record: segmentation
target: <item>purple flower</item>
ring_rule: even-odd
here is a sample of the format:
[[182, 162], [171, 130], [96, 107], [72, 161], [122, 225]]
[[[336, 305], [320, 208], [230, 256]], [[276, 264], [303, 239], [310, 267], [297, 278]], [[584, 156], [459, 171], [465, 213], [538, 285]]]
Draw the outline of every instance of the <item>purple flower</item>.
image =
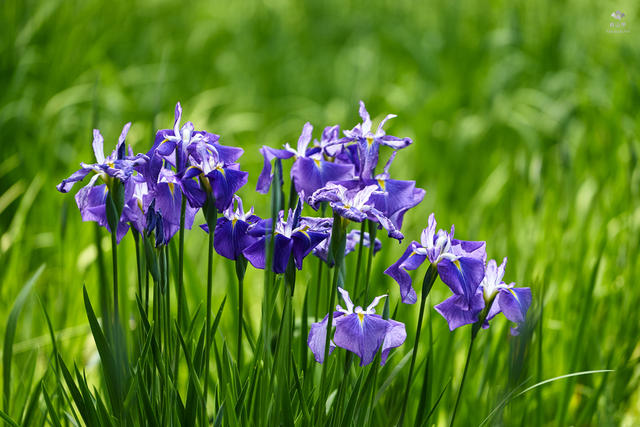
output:
[[[201, 140], [190, 145], [189, 150], [189, 166], [182, 177], [183, 188], [191, 206], [196, 207], [202, 207], [206, 200], [206, 193], [200, 184], [213, 193], [218, 211], [222, 212], [232, 203], [234, 195], [239, 189], [247, 183], [248, 173], [239, 169], [238, 159], [244, 152], [241, 148], [224, 146], [207, 142]], [[200, 182], [196, 181], [195, 177], [199, 177]]]
[[[86, 177], [89, 173], [94, 172], [103, 179], [104, 183], [109, 183], [112, 177], [124, 182], [130, 177], [134, 170], [134, 166], [144, 162], [144, 156], [140, 155], [133, 157], [125, 156], [125, 139], [131, 125], [131, 123], [127, 123], [123, 128], [115, 149], [109, 156], [105, 157], [103, 147], [104, 140], [98, 128], [93, 130], [93, 150], [97, 163], [91, 164], [81, 163], [81, 168], [56, 186], [57, 190], [63, 193], [69, 192], [76, 182], [80, 181]], [[92, 179], [91, 186], [96, 182]]]
[[[520, 324], [525, 321], [526, 314], [531, 304], [532, 297], [530, 288], [514, 288], [515, 283], [506, 284], [503, 280], [507, 258], [505, 257], [501, 265], [498, 267], [496, 261], [490, 259], [487, 264], [485, 276], [479, 288], [483, 291], [484, 302], [489, 308], [483, 327], [488, 329], [489, 325], [489, 321], [502, 311], [507, 319], [515, 323]], [[514, 335], [518, 334], [518, 328], [512, 328], [510, 332]]]
[[[359, 306], [355, 307], [350, 298], [348, 292], [341, 288], [338, 288], [346, 305], [346, 309], [338, 305], [334, 314], [333, 324], [335, 331], [333, 338], [330, 342], [329, 355], [336, 346], [343, 348], [354, 353], [360, 357], [360, 367], [372, 362], [377, 352], [381, 349], [381, 365], [385, 364], [390, 350], [403, 344], [406, 338], [406, 331], [403, 323], [392, 320], [385, 320], [379, 315], [375, 314], [375, 307], [385, 295], [376, 297], [370, 305], [364, 310]], [[328, 320], [328, 314], [321, 322], [313, 323], [311, 327], [308, 339], [308, 345], [318, 362], [323, 364]]]
[[[397, 116], [393, 114], [387, 115], [380, 123], [376, 131], [372, 133], [372, 123], [363, 101], [360, 101], [359, 113], [362, 119], [362, 123], [358, 124], [350, 131], [345, 130], [344, 133], [346, 137], [342, 142], [355, 142], [357, 147], [357, 162], [359, 163], [357, 168], [359, 175], [362, 179], [368, 179], [373, 178], [373, 172], [378, 162], [379, 148], [380, 145], [386, 145], [396, 149], [401, 149], [406, 147], [412, 143], [411, 138], [401, 138], [385, 134], [383, 127], [388, 120]], [[356, 153], [350, 152], [351, 156]]]
[[[218, 218], [214, 233], [214, 246], [217, 253], [231, 260], [235, 260], [242, 256], [242, 251], [251, 245], [257, 238], [248, 234], [248, 230], [250, 226], [260, 221], [259, 217], [253, 214], [253, 207], [247, 212], [244, 211], [242, 201], [240, 197], [234, 196], [237, 207], [234, 212], [234, 203], [230, 204], [224, 212], [224, 217]], [[208, 226], [205, 224], [200, 227], [209, 232]]]
[[[153, 147], [152, 147], [148, 154], [150, 158], [155, 153], [166, 160], [175, 167], [177, 171], [181, 172], [188, 166], [187, 159], [188, 150], [191, 144], [202, 142], [213, 144], [219, 140], [219, 135], [214, 134], [204, 131], [195, 131], [193, 122], [188, 121], [180, 128], [182, 112], [181, 103], [176, 104], [174, 115], [174, 125], [173, 129], [164, 129], [157, 132]], [[180, 152], [180, 165], [176, 164], [176, 154]]]
[[[303, 259], [321, 242], [328, 237], [327, 227], [314, 218], [300, 217], [302, 206], [301, 200], [293, 213], [289, 208], [287, 221], [284, 220], [284, 212], [280, 211], [278, 220], [273, 231], [274, 245], [272, 270], [276, 273], [284, 273], [291, 256], [298, 270], [302, 269]], [[248, 234], [256, 238], [255, 242], [241, 252], [254, 267], [264, 270], [266, 262], [266, 248], [272, 235], [272, 218], [259, 221], [248, 229]]]
[[[75, 197], [76, 203], [80, 212], [83, 221], [94, 221], [111, 232], [111, 228], [108, 223], [106, 212], [106, 204], [108, 192], [107, 184], [94, 185], [100, 175], [95, 175], [88, 184], [79, 190]], [[129, 228], [125, 218], [122, 215], [118, 224], [116, 236], [119, 243], [126, 234]]]
[[455, 240], [453, 237], [454, 233], [453, 225], [450, 234], [441, 229], [436, 232], [436, 222], [433, 212], [429, 217], [427, 228], [422, 231], [420, 243], [413, 241], [398, 261], [385, 270], [385, 274], [389, 275], [399, 284], [402, 301], [410, 305], [417, 301], [417, 296], [412, 287], [412, 280], [407, 271], [416, 269], [426, 260], [437, 267], [438, 273], [443, 282], [451, 289], [454, 294], [461, 297], [460, 301], [469, 306], [474, 302], [476, 291], [484, 276], [484, 264], [486, 259], [485, 242]]
[[[127, 123], [123, 128], [115, 150], [105, 158], [103, 146], [103, 137], [98, 129], [93, 130], [93, 150], [97, 162], [93, 164], [81, 163], [81, 168], [69, 177], [56, 186], [59, 191], [65, 193], [71, 190], [75, 183], [83, 179], [92, 172], [96, 173], [85, 186], [79, 190], [75, 197], [76, 202], [81, 214], [83, 221], [94, 221], [111, 232], [111, 228], [107, 222], [106, 207], [107, 196], [114, 179], [120, 181], [126, 187], [130, 178], [135, 172], [135, 168], [145, 163], [148, 159], [143, 155], [133, 156], [130, 149], [130, 155], [125, 157], [125, 139], [132, 123]], [[128, 230], [129, 226], [125, 217], [121, 215], [116, 232], [117, 241], [120, 242]], [[105, 184], [95, 185], [100, 177]]]
[[337, 127], [328, 128], [324, 130], [320, 146], [308, 147], [311, 141], [313, 127], [308, 121], [304, 126], [298, 141], [297, 150], [286, 143], [284, 149], [273, 149], [264, 145], [260, 151], [265, 159], [263, 169], [258, 179], [257, 192], [268, 193], [272, 179], [272, 168], [271, 163], [274, 158], [285, 159], [295, 157], [295, 161], [291, 169], [291, 176], [297, 192], [308, 196], [331, 181], [350, 179], [354, 177], [354, 165], [333, 163], [325, 160], [323, 154], [324, 150], [331, 150], [336, 137]]
[[320, 201], [327, 201], [334, 211], [341, 216], [356, 222], [361, 222], [367, 219], [377, 222], [388, 231], [388, 235], [400, 241], [404, 238], [403, 234], [396, 228], [392, 221], [381, 212], [373, 206], [374, 202], [372, 196], [378, 189], [378, 185], [372, 185], [359, 189], [350, 190], [339, 184], [330, 183], [324, 187], [316, 191], [310, 198], [310, 205], [315, 208]]
[[[313, 249], [313, 254], [327, 263], [331, 266], [333, 266], [334, 262], [329, 262], [329, 243], [331, 239], [330, 238], [323, 241]], [[347, 234], [345, 252], [345, 256], [350, 253], [353, 252], [360, 241], [360, 230], [352, 230]], [[363, 244], [366, 248], [370, 246], [370, 240], [369, 233], [364, 232]], [[377, 237], [374, 242], [374, 254], [380, 250], [382, 245], [380, 240]]]
[[[158, 173], [155, 179], [150, 176], [146, 175], [146, 183], [148, 187], [147, 194], [143, 194], [143, 205], [144, 211], [148, 213], [148, 207], [154, 204], [154, 212], [156, 215], [156, 220], [160, 221], [161, 229], [155, 227], [157, 241], [167, 244], [170, 240], [180, 229], [180, 224], [181, 206], [183, 194], [183, 186], [178, 174], [171, 170], [166, 168], [161, 168]], [[191, 229], [192, 227], [197, 209], [187, 204], [185, 212], [185, 228]], [[158, 234], [159, 230], [162, 235], [160, 240]], [[147, 224], [147, 233], [151, 224]], [[149, 222], [149, 215], [147, 215], [147, 222]]]
[[145, 199], [148, 199], [149, 190], [146, 179], [142, 174], [138, 173], [131, 176], [125, 185], [125, 202], [122, 214], [122, 219], [131, 224], [139, 233], [143, 234], [146, 229], [146, 214], [147, 210], [145, 206]]
[[435, 306], [435, 310], [445, 318], [451, 331], [461, 326], [478, 322], [478, 316], [485, 306], [482, 294], [482, 290], [478, 287], [474, 293], [472, 298], [468, 301], [464, 295], [454, 294], [441, 303]]
[[416, 188], [415, 181], [394, 180], [390, 178], [389, 169], [392, 162], [398, 152], [394, 152], [385, 166], [384, 171], [373, 179], [356, 179], [348, 181], [340, 181], [334, 182], [334, 184], [341, 185], [350, 190], [359, 190], [371, 185], [377, 186], [377, 190], [371, 195], [371, 199], [373, 206], [392, 222], [395, 228], [401, 230], [404, 215], [407, 211], [420, 203], [423, 199], [425, 194], [425, 190], [420, 188]]

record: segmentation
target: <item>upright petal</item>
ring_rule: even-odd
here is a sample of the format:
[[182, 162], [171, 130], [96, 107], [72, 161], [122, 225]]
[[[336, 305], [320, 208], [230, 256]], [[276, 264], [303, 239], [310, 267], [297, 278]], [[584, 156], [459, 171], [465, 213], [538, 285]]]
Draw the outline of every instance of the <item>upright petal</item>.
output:
[[92, 144], [94, 153], [97, 163], [104, 163], [105, 160], [103, 143], [104, 145], [104, 139], [99, 130], [94, 128], [93, 133], [93, 142]]
[[313, 127], [309, 121], [303, 126], [303, 130], [299, 138], [297, 146], [297, 151], [299, 156], [304, 156], [306, 152], [308, 146], [311, 140], [312, 136]]
[[365, 104], [361, 99], [359, 102], [359, 114], [362, 119], [362, 133], [365, 134], [370, 132], [372, 125], [369, 113], [366, 109]]
[[127, 122], [124, 126], [119, 137], [118, 142], [116, 146], [117, 159], [121, 159], [124, 158], [125, 150], [125, 140], [131, 126], [131, 122]]

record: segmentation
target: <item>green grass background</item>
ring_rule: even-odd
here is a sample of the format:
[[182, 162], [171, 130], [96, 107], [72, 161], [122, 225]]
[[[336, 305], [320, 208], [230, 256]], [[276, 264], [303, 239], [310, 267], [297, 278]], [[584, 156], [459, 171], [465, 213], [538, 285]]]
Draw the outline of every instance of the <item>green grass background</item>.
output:
[[[519, 339], [510, 338], [506, 318], [495, 319], [490, 330], [480, 333], [458, 418], [464, 425], [478, 425], [514, 387], [577, 371], [613, 368], [615, 372], [552, 382], [513, 400], [491, 423], [509, 425], [637, 425], [640, 421], [639, 373], [640, 299], [638, 256], [640, 232], [639, 187], [640, 21], [636, 4], [587, 1], [513, 1], [414, 2], [398, 0], [302, 2], [283, 0], [264, 2], [144, 1], [117, 2], [4, 0], [0, 7], [0, 334], [4, 330], [13, 301], [30, 275], [44, 262], [47, 267], [35, 290], [51, 316], [64, 358], [94, 371], [98, 360], [82, 306], [82, 284], [97, 295], [96, 249], [93, 223], [82, 223], [72, 196], [57, 193], [54, 185], [77, 168], [78, 162], [92, 160], [91, 129], [97, 123], [110, 150], [126, 121], [134, 122], [128, 140], [136, 151], [146, 151], [156, 128], [172, 127], [174, 103], [181, 100], [186, 120], [222, 136], [224, 143], [243, 147], [242, 168], [250, 172], [249, 184], [239, 192], [247, 204], [255, 205], [258, 214], [268, 215], [268, 197], [253, 191], [262, 162], [258, 147], [296, 141], [303, 124], [310, 120], [318, 130], [333, 123], [349, 129], [358, 121], [357, 102], [364, 99], [375, 122], [391, 112], [399, 116], [386, 127], [391, 134], [414, 138], [414, 145], [400, 152], [392, 168], [393, 177], [416, 180], [427, 192], [423, 203], [408, 213], [403, 231], [409, 241], [417, 238], [432, 210], [443, 227], [455, 222], [457, 237], [487, 241], [489, 258], [510, 257], [505, 280], [533, 288], [534, 303], [530, 311], [530, 329]], [[453, 379], [433, 422], [447, 422], [464, 361], [469, 328], [450, 334], [443, 319], [429, 308], [435, 344], [433, 394]], [[18, 323], [12, 381], [18, 397], [26, 380], [19, 373], [42, 370], [51, 351], [42, 310], [35, 297], [29, 299]], [[198, 230], [187, 234], [186, 286], [191, 307], [204, 300], [206, 235]], [[398, 299], [397, 285], [381, 273], [406, 247], [384, 239], [385, 250], [375, 259], [373, 289], [391, 294], [393, 310]], [[248, 315], [256, 328], [260, 317], [262, 273], [248, 272]], [[394, 359], [396, 363], [412, 344], [418, 306], [400, 306], [397, 318], [406, 322], [410, 338]], [[214, 308], [228, 291], [230, 265], [217, 259]], [[125, 240], [120, 271], [134, 283], [133, 243]], [[607, 33], [615, 9], [624, 10], [627, 34]], [[449, 294], [439, 281], [431, 294], [431, 306]], [[221, 329], [234, 331], [233, 312], [226, 312]], [[310, 280], [315, 267], [299, 274], [299, 284]], [[394, 410], [401, 396], [389, 396], [384, 403]], [[404, 380], [402, 371], [396, 381], [399, 391]], [[134, 286], [128, 287], [128, 299], [133, 302]]]

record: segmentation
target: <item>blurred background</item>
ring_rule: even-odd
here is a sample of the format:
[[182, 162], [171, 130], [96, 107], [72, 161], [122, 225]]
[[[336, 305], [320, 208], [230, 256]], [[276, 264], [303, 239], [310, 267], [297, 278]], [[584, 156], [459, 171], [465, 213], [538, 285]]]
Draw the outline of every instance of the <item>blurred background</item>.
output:
[[[295, 143], [306, 120], [315, 125], [315, 138], [324, 126], [336, 124], [349, 129], [359, 121], [357, 102], [364, 100], [375, 124], [389, 112], [399, 115], [385, 126], [389, 134], [412, 137], [415, 144], [399, 153], [391, 170], [393, 178], [414, 180], [427, 191], [424, 201], [406, 215], [403, 246], [383, 238], [384, 249], [375, 261], [372, 288], [398, 301], [397, 285], [381, 272], [403, 252], [407, 242], [416, 239], [432, 211], [443, 228], [456, 223], [456, 237], [486, 241], [489, 258], [509, 257], [505, 281], [533, 288], [534, 300], [525, 339], [510, 338], [506, 319], [497, 319], [476, 347], [478, 366], [468, 377], [467, 393], [476, 393], [477, 407], [461, 407], [460, 414], [470, 425], [479, 424], [513, 388], [577, 371], [613, 368], [616, 372], [555, 381], [513, 401], [493, 422], [508, 425], [556, 425], [560, 420], [573, 425], [637, 425], [640, 421], [640, 345], [639, 229], [640, 19], [635, 2], [555, 1], [469, 1], [432, 4], [399, 0], [302, 2], [286, 0], [264, 2], [4, 0], [0, 5], [0, 331], [4, 330], [13, 302], [27, 279], [44, 262], [47, 268], [35, 291], [48, 311], [65, 357], [91, 369], [97, 361], [82, 304], [81, 285], [97, 293], [96, 231], [93, 223], [82, 223], [72, 195], [58, 194], [54, 185], [77, 169], [79, 161], [92, 162], [91, 130], [100, 127], [110, 152], [125, 122], [134, 122], [127, 140], [137, 152], [146, 152], [157, 129], [172, 127], [175, 102], [181, 101], [185, 119], [222, 136], [222, 142], [246, 149], [240, 165], [251, 174], [240, 195], [262, 215], [268, 215], [268, 197], [254, 192], [262, 162], [258, 147]], [[41, 305], [32, 296], [20, 317], [14, 349], [17, 367], [45, 365], [51, 350]], [[439, 385], [453, 376], [456, 385], [464, 359], [468, 331], [450, 334], [443, 319], [436, 315], [431, 323], [440, 354]], [[186, 235], [187, 291], [192, 308], [204, 299], [206, 234], [196, 230]], [[250, 272], [247, 284], [256, 283], [246, 303], [254, 325], [259, 321], [262, 273]], [[218, 260], [214, 307], [232, 287], [231, 264]], [[125, 239], [120, 271], [134, 278], [133, 242]], [[414, 332], [418, 306], [398, 309], [398, 317]], [[442, 283], [432, 291], [431, 306], [449, 295]], [[98, 239], [110, 263], [108, 239], [105, 232]], [[299, 284], [311, 279], [311, 267], [299, 275]], [[626, 13], [621, 21], [610, 16], [616, 9]], [[233, 313], [228, 311], [222, 323], [233, 324]]]

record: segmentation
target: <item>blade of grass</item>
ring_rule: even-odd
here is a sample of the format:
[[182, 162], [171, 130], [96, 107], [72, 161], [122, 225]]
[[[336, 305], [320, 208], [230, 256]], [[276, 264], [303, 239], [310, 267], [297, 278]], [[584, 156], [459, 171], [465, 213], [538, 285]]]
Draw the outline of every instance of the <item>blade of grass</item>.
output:
[[9, 411], [11, 395], [11, 372], [13, 351], [13, 346], [18, 318], [29, 294], [31, 290], [44, 270], [45, 265], [41, 265], [33, 276], [29, 279], [20, 292], [17, 297], [10, 313], [5, 331], [3, 351], [3, 405], [4, 411]]

